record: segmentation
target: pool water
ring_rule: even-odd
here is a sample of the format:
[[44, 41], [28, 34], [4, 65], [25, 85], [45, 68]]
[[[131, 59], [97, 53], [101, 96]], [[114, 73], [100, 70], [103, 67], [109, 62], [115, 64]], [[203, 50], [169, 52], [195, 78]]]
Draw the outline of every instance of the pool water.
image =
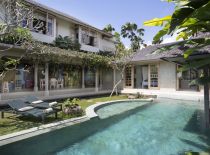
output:
[[[152, 105], [143, 110], [141, 110], [110, 126], [104, 130], [97, 133], [75, 144], [56, 153], [58, 155], [106, 155], [110, 154], [117, 155], [175, 155], [180, 154], [186, 151], [210, 151], [210, 141], [208, 136], [199, 133], [199, 128], [197, 120], [198, 107], [194, 105], [187, 105], [184, 101], [172, 100], [162, 100], [161, 102]], [[118, 108], [124, 109], [127, 105], [122, 103], [108, 106], [101, 109], [97, 112], [102, 118], [107, 115], [106, 111], [110, 116], [110, 111], [118, 110]], [[131, 104], [136, 105], [136, 103], [128, 103]]]
[[210, 133], [201, 131], [200, 125], [201, 117], [201, 103], [199, 103], [188, 101], [172, 100], [168, 99], [162, 99], [153, 103], [139, 102], [125, 102], [108, 105], [96, 111], [100, 118], [95, 118], [85, 122], [64, 128], [41, 135], [0, 147], [0, 154], [13, 155], [43, 155], [47, 154], [60, 155], [176, 155], [180, 155], [187, 151], [195, 151], [199, 152], [203, 151], [207, 152], [210, 151]]
[[119, 102], [113, 103], [107, 106], [106, 106], [103, 108], [98, 109], [96, 112], [101, 119], [107, 118], [114, 115], [120, 114], [127, 111], [134, 109], [148, 103], [149, 102], [138, 101], [132, 100], [134, 101], [126, 102], [128, 101], [123, 102]]

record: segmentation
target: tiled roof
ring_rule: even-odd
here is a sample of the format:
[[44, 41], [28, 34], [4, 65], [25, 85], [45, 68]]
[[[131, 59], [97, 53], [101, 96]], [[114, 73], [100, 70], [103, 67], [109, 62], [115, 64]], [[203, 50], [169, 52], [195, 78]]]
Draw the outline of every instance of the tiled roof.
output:
[[[140, 50], [136, 53], [134, 55], [131, 61], [132, 62], [142, 61], [153, 60], [158, 60], [162, 58], [168, 58], [172, 57], [183, 56], [184, 52], [185, 51], [189, 48], [193, 48], [193, 46], [185, 46], [178, 44], [183, 42], [172, 42], [174, 43], [162, 44], [156, 45], [152, 45]], [[210, 54], [210, 45], [203, 47], [198, 50], [197, 51], [193, 53], [193, 55], [197, 55]]]

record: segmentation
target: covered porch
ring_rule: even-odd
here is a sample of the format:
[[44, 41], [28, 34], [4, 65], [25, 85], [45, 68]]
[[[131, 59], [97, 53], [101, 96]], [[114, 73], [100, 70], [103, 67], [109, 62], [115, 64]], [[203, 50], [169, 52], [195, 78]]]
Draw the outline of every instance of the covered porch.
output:
[[[0, 83], [0, 101], [2, 102], [11, 99], [23, 98], [24, 96], [31, 95], [35, 95], [43, 99], [49, 99], [64, 98], [81, 95], [104, 94], [110, 93], [112, 89], [114, 84], [114, 80], [116, 75], [113, 69], [109, 66], [105, 66], [88, 64], [89, 60], [85, 62], [83, 57], [86, 56], [82, 53], [80, 53], [72, 51], [66, 51], [61, 49], [55, 48], [53, 52], [50, 47], [49, 51], [44, 52], [32, 55], [27, 56], [23, 57], [18, 65], [14, 68], [4, 73], [7, 73], [1, 78]], [[14, 57], [18, 58], [25, 54], [25, 51], [21, 48], [13, 48], [13, 47], [7, 51], [1, 53], [2, 59], [9, 57]], [[79, 56], [82, 54], [83, 54], [80, 58]]]
[[196, 71], [192, 70], [185, 71], [180, 73], [181, 72], [178, 72], [179, 65], [161, 60], [155, 60], [151, 61], [146, 61], [136, 62], [132, 64], [125, 69], [125, 74], [124, 89], [137, 89], [154, 90], [181, 91], [198, 92], [202, 90], [201, 86], [194, 85], [190, 85], [191, 81], [197, 78], [198, 74]]
[[73, 96], [84, 95], [110, 93], [113, 87], [113, 83], [114, 75], [112, 68], [96, 68], [84, 67], [79, 65], [75, 65], [57, 64], [47, 62], [45, 63], [29, 63], [28, 61], [24, 61], [18, 65], [17, 69], [13, 70], [7, 72], [1, 81], [1, 100], [7, 100], [11, 99], [22, 98], [28, 95], [35, 95], [41, 98], [45, 99], [65, 98]]

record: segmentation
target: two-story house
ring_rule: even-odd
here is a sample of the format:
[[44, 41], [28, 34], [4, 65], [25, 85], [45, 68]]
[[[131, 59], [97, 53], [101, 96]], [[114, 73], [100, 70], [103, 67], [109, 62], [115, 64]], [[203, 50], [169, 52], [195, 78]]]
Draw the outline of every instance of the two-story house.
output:
[[[70, 59], [67, 64], [50, 61], [46, 62], [30, 61], [23, 59], [18, 65], [16, 70], [8, 71], [1, 81], [1, 100], [11, 99], [25, 96], [26, 95], [36, 95], [44, 98], [57, 97], [69, 97], [75, 93], [87, 93], [91, 94], [109, 92], [113, 86], [113, 79], [115, 79], [114, 75], [116, 75], [111, 68], [101, 69], [92, 68], [75, 63], [75, 65]], [[81, 46], [80, 50], [87, 52], [115, 52], [115, 44], [112, 34], [105, 32], [86, 23], [78, 19], [66, 14], [31, 0], [25, 0], [27, 4], [33, 11], [33, 20], [28, 25], [29, 20], [23, 19], [22, 26], [27, 25], [31, 31], [33, 39], [45, 43], [52, 44], [59, 35], [63, 37], [68, 36], [73, 41], [77, 40]], [[18, 57], [21, 49], [17, 48], [13, 48], [6, 52], [1, 57], [13, 56]], [[7, 45], [1, 43], [0, 46], [2, 48]], [[2, 10], [0, 15], [4, 16]], [[27, 72], [25, 68], [27, 65]]]

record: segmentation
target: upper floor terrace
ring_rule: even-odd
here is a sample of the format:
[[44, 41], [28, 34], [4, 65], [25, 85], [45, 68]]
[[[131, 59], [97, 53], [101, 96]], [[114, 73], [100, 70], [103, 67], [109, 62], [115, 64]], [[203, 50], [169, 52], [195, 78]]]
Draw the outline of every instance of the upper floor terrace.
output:
[[[32, 17], [31, 19], [24, 18], [20, 26], [26, 27], [27, 26], [31, 31], [32, 36], [35, 40], [47, 43], [52, 44], [59, 35], [64, 36], [62, 37], [68, 36], [73, 41], [78, 41], [81, 45], [81, 50], [91, 52], [98, 52], [102, 51], [109, 52], [114, 52], [115, 50], [115, 46], [112, 34], [103, 31], [75, 18], [71, 16], [41, 4], [31, 0], [24, 0], [27, 2], [28, 6], [32, 11]], [[5, 15], [1, 14], [0, 13], [1, 18], [7, 18], [7, 12], [5, 9]], [[0, 6], [0, 10], [4, 10], [4, 6]]]

